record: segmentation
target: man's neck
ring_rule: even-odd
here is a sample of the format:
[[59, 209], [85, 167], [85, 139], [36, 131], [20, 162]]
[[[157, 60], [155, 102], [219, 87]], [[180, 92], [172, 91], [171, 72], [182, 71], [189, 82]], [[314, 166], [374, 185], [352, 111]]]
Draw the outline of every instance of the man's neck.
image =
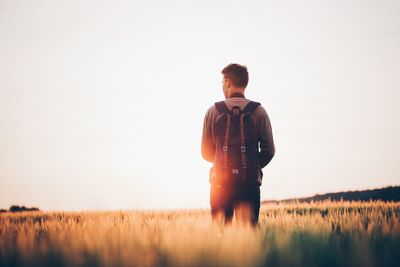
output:
[[245, 98], [244, 94], [240, 92], [235, 92], [231, 94], [230, 95], [228, 98], [236, 97]]

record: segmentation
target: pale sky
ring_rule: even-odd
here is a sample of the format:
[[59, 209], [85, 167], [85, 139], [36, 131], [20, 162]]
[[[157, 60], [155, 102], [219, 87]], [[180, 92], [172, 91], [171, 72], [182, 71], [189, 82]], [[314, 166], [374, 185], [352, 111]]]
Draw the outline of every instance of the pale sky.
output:
[[35, 206], [47, 210], [142, 209], [209, 208], [208, 163], [201, 158], [200, 149], [201, 134], [205, 112], [213, 103], [223, 99], [220, 70], [231, 62], [248, 66], [250, 80], [245, 94], [248, 98], [261, 102], [270, 116], [277, 154], [264, 170], [261, 199], [280, 199], [346, 190], [368, 189], [400, 184], [400, 18], [400, 2], [396, 0], [230, 1], [22, 1], [0, 0], [0, 208], [7, 208], [13, 204]]

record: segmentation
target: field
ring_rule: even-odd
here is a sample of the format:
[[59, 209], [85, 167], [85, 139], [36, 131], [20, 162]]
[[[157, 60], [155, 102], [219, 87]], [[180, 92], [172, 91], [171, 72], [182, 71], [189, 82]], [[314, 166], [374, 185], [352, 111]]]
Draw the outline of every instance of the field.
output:
[[400, 266], [400, 202], [345, 202], [296, 203], [263, 206], [260, 212], [259, 226], [254, 229], [235, 221], [230, 227], [224, 227], [220, 224], [212, 224], [208, 210], [157, 211], [59, 212], [29, 212], [0, 214], [0, 266], [325, 266]]

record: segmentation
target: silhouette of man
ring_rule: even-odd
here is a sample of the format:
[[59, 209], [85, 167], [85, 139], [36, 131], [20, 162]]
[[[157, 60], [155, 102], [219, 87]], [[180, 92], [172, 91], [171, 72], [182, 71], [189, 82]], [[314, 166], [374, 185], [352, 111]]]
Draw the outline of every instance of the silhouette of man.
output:
[[[261, 169], [265, 167], [271, 160], [275, 153], [275, 149], [270, 121], [266, 111], [261, 105], [252, 105], [253, 109], [250, 114], [253, 136], [245, 138], [253, 138], [255, 143], [254, 149], [255, 157], [247, 159], [253, 162], [247, 162], [244, 168], [254, 163], [257, 169], [253, 177], [246, 177], [246, 181], [240, 184], [231, 182], [234, 174], [240, 172], [234, 168], [228, 179], [222, 180], [222, 175], [216, 171], [217, 165], [216, 152], [217, 154], [219, 144], [217, 140], [216, 124], [223, 113], [216, 103], [208, 109], [205, 116], [203, 127], [201, 152], [204, 159], [214, 164], [210, 171], [210, 200], [212, 221], [215, 222], [222, 218], [226, 225], [231, 223], [235, 211], [236, 219], [240, 218], [254, 226], [258, 223], [260, 204], [260, 188], [262, 181], [263, 174]], [[245, 98], [244, 93], [249, 80], [247, 67], [239, 64], [230, 64], [221, 71], [223, 76], [222, 87], [225, 99], [221, 104], [226, 107], [225, 111], [233, 114], [233, 109], [239, 108], [240, 112], [245, 111], [248, 104], [250, 107], [250, 100]], [[227, 136], [232, 136], [241, 128], [231, 126], [231, 132]], [[225, 145], [221, 153], [231, 152], [229, 146]], [[237, 154], [241, 154], [239, 149]]]

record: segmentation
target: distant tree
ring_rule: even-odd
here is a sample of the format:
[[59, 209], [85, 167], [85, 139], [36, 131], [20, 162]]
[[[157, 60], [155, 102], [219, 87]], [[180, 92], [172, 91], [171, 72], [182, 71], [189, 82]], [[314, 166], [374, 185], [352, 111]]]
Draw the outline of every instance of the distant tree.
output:
[[[321, 201], [327, 200], [336, 201], [372, 201], [376, 200], [387, 201], [400, 201], [400, 186], [389, 186], [389, 187], [374, 189], [371, 190], [353, 191], [340, 192], [323, 194], [318, 194], [311, 197], [302, 198], [296, 199], [286, 199], [278, 202], [282, 203], [296, 201], [302, 202]], [[268, 201], [264, 201], [261, 203], [265, 204], [272, 203], [273, 199]]]
[[9, 211], [11, 212], [15, 212], [32, 211], [41, 211], [38, 208], [34, 207], [29, 208], [24, 206], [22, 206], [12, 205], [11, 207], [10, 205]]

